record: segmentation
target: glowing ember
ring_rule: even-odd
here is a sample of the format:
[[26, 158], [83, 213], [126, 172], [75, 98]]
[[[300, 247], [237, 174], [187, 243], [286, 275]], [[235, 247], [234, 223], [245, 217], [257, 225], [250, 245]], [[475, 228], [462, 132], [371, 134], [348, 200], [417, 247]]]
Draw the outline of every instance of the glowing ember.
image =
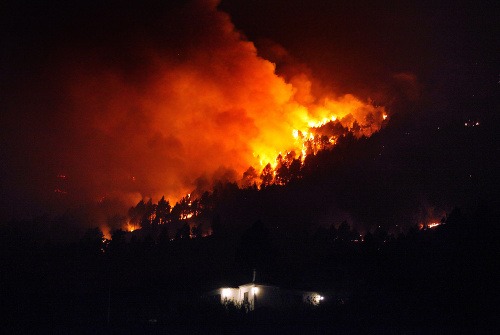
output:
[[418, 227], [419, 227], [420, 230], [432, 229], [437, 227], [445, 223], [439, 222], [431, 222], [426, 224], [420, 223]]
[[194, 213], [185, 213], [187, 214], [182, 214], [180, 218], [181, 220], [185, 220], [189, 219], [193, 217]]
[[432, 222], [434, 223], [429, 223], [427, 226], [427, 228], [431, 228], [431, 229], [436, 227], [442, 224], [439, 222]]
[[134, 224], [130, 222], [128, 222], [124, 228], [124, 230], [129, 231], [127, 232], [132, 232], [136, 230], [137, 229], [139, 228]]
[[480, 122], [478, 121], [471, 121], [470, 119], [464, 123], [464, 126], [467, 127], [475, 127], [480, 126]]

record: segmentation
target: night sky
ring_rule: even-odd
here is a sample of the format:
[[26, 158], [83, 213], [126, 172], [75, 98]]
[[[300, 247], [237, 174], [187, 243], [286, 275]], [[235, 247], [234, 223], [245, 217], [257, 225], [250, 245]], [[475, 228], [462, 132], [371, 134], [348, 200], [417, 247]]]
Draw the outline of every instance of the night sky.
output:
[[[351, 189], [343, 193], [327, 190], [326, 212], [365, 222], [368, 215], [359, 208], [367, 207], [376, 212], [391, 201], [379, 202], [379, 198], [406, 196], [400, 208], [391, 209], [392, 218], [407, 210], [406, 217], [425, 216], [428, 211], [441, 215], [455, 207], [491, 200], [497, 189], [497, 134], [500, 81], [498, 25], [499, 12], [492, 1], [217, 1], [201, 1], [151, 1], [126, 5], [119, 1], [4, 1], [1, 6], [0, 192], [2, 220], [29, 217], [107, 201], [106, 215], [125, 210], [142, 198], [167, 196], [173, 202], [192, 190], [209, 190], [215, 181], [237, 181], [253, 161], [255, 148], [284, 150], [296, 115], [291, 112], [297, 104], [311, 108], [319, 106], [324, 96], [339, 99], [349, 93], [367, 105], [384, 106], [390, 119], [374, 140], [376, 150], [358, 154], [362, 163], [368, 154], [381, 154], [376, 167], [365, 170], [352, 160]], [[356, 190], [369, 189], [370, 196]], [[384, 180], [381, 176], [398, 175]]]

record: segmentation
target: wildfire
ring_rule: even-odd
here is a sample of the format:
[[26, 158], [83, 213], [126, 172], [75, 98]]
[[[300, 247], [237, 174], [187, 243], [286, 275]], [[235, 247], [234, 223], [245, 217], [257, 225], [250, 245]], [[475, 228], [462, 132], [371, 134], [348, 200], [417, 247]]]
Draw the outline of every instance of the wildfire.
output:
[[137, 229], [139, 228], [134, 224], [130, 222], [128, 222], [124, 228], [126, 229], [123, 229], [129, 232], [132, 232], [136, 230]]
[[192, 218], [194, 215], [194, 213], [190, 212], [192, 213], [183, 213], [180, 218], [182, 220], [186, 220]]
[[437, 227], [445, 223], [441, 222], [430, 222], [432, 223], [422, 224], [424, 223], [419, 224], [419, 229], [421, 230], [432, 229]]
[[322, 120], [318, 121], [310, 121], [308, 122], [308, 126], [311, 128], [317, 128], [322, 126], [326, 124], [331, 121], [336, 121], [337, 119], [338, 118], [334, 115], [329, 118], [323, 118]]
[[378, 106], [363, 102], [352, 95], [347, 95], [338, 99], [329, 98], [324, 99], [320, 104], [307, 106], [301, 105], [296, 105], [291, 109], [289, 118], [284, 123], [288, 128], [288, 136], [284, 135], [277, 140], [272, 140], [267, 143], [254, 143], [254, 157], [259, 158], [259, 164], [262, 168], [269, 163], [274, 170], [277, 166], [277, 157], [283, 152], [300, 152], [302, 162], [309, 154], [315, 154], [320, 150], [328, 148], [335, 144], [339, 136], [345, 135], [349, 131], [357, 137], [369, 136], [380, 129], [383, 123], [388, 117], [384, 107]]
[[[78, 171], [68, 171], [68, 176], [80, 184], [85, 196], [107, 193], [131, 203], [140, 195], [157, 199], [163, 195], [171, 199], [179, 199], [192, 190], [194, 181], [204, 179], [202, 191], [209, 190], [220, 180], [241, 181], [244, 174], [251, 166], [255, 170], [248, 179], [250, 185], [262, 183], [259, 178], [263, 170], [269, 165], [268, 177], [279, 178], [279, 167], [296, 168], [296, 160], [302, 162], [309, 156], [335, 145], [340, 137], [350, 133], [357, 137], [369, 136], [380, 129], [388, 117], [385, 108], [347, 93], [343, 95], [324, 89], [322, 84], [300, 66], [292, 71], [293, 64], [287, 67], [291, 73], [278, 73], [276, 64], [260, 56], [256, 46], [234, 27], [228, 15], [220, 11], [214, 1], [201, 1], [193, 4], [202, 18], [188, 23], [195, 35], [179, 41], [184, 56], [179, 57], [178, 52], [145, 52], [142, 43], [138, 49], [148, 71], [144, 73], [131, 65], [132, 72], [118, 66], [102, 72], [99, 57], [82, 57], [90, 61], [68, 68], [66, 88], [71, 112], [62, 126], [72, 130], [71, 134], [82, 150], [69, 159], [68, 166], [78, 166]], [[180, 217], [186, 219], [197, 216], [196, 211], [187, 207]], [[97, 139], [106, 139], [107, 145], [96, 145], [97, 141], [88, 141], [88, 134], [94, 134]], [[80, 161], [83, 152], [88, 159], [84, 165], [71, 163]], [[279, 179], [278, 184], [287, 183], [286, 179]], [[94, 168], [101, 165], [106, 171]], [[80, 115], [86, 115], [83, 123]]]
[[431, 223], [430, 223], [427, 225], [428, 226], [426, 227], [431, 229], [436, 227], [442, 224], [439, 222], [433, 222]]

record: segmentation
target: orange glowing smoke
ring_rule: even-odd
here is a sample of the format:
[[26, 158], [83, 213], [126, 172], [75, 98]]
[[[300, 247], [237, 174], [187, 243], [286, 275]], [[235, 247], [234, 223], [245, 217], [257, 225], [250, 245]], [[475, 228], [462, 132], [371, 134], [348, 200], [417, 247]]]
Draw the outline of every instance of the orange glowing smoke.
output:
[[128, 222], [125, 227], [124, 226], [125, 231], [132, 232], [140, 228], [138, 225], [134, 224], [135, 223]]
[[[304, 74], [294, 76], [289, 82], [275, 73], [275, 64], [258, 56], [255, 45], [234, 28], [228, 15], [217, 10], [215, 1], [198, 1], [188, 7], [194, 16], [188, 25], [191, 32], [185, 43], [175, 51], [155, 50], [154, 46], [138, 48], [143, 70], [138, 79], [119, 67], [108, 67], [101, 61], [95, 59], [76, 65], [69, 71], [71, 104], [66, 120], [74, 133], [74, 144], [79, 153], [68, 158], [67, 166], [80, 181], [81, 189], [94, 198], [106, 194], [121, 198], [132, 204], [145, 197], [177, 199], [196, 188], [209, 188], [214, 179], [240, 180], [244, 172], [252, 165], [259, 173], [267, 163], [276, 164], [276, 158], [280, 152], [295, 151], [305, 157], [304, 142], [315, 138], [314, 130], [332, 121], [336, 121], [359, 136], [368, 136], [379, 130], [387, 115], [383, 107], [377, 107], [350, 94], [339, 96], [333, 93], [316, 96], [311, 88], [313, 79]], [[336, 138], [332, 137], [328, 140], [333, 144]]]

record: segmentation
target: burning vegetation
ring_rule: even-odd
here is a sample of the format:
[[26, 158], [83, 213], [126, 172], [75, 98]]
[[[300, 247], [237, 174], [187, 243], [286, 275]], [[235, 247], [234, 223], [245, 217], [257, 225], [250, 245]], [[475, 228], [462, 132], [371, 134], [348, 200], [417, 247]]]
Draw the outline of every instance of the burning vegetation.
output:
[[[369, 135], [374, 131], [378, 130], [383, 123], [374, 121], [373, 114], [369, 114], [368, 123], [361, 125], [349, 115], [338, 121], [335, 115], [316, 122], [310, 121], [308, 130], [293, 130], [292, 134], [295, 140], [294, 144], [295, 148], [301, 148], [298, 155], [293, 149], [283, 154], [280, 152], [274, 161], [268, 162], [260, 171], [252, 166], [245, 171], [242, 178], [235, 187], [258, 189], [262, 189], [272, 185], [284, 186], [291, 182], [302, 178], [302, 168], [307, 157], [316, 155], [319, 151], [331, 149], [336, 144], [338, 139], [346, 136], [359, 137]], [[205, 190], [199, 198], [192, 197], [190, 193], [183, 197], [172, 207], [169, 201], [163, 196], [155, 205], [150, 198], [147, 202], [140, 200], [135, 207], [130, 208], [128, 214], [129, 220], [123, 228], [127, 231], [132, 232], [140, 227], [151, 226], [161, 226], [197, 218], [211, 212], [214, 208], [214, 193]], [[209, 235], [212, 231], [202, 230], [198, 224], [190, 223], [188, 228], [182, 228], [178, 230], [187, 229], [188, 233], [180, 235], [192, 238]], [[382, 121], [386, 120], [387, 116], [382, 109], [376, 109]], [[261, 167], [264, 162], [260, 161]]]
[[[85, 40], [90, 34], [82, 34], [75, 43], [63, 43], [50, 61], [36, 67], [46, 69], [46, 74], [37, 80], [38, 95], [51, 102], [43, 107], [26, 105], [26, 119], [42, 114], [31, 126], [6, 136], [24, 145], [8, 153], [16, 158], [5, 170], [17, 171], [16, 162], [27, 162], [17, 177], [11, 172], [4, 177], [13, 191], [31, 190], [25, 197], [38, 201], [50, 212], [64, 212], [68, 207], [88, 206], [91, 218], [84, 220], [109, 232], [119, 228], [135, 231], [144, 226], [165, 225], [189, 222], [190, 228], [213, 219], [206, 214], [214, 210], [214, 201], [219, 183], [238, 188], [243, 195], [218, 213], [224, 216], [238, 206], [269, 222], [296, 221], [304, 225], [348, 221], [360, 226], [401, 226], [422, 199], [445, 209], [459, 201], [447, 197], [448, 192], [467, 195], [487, 184], [482, 171], [488, 171], [490, 164], [475, 164], [485, 157], [494, 157], [492, 150], [476, 150], [480, 142], [469, 141], [452, 147], [446, 145], [454, 134], [443, 123], [439, 132], [429, 132], [405, 115], [406, 103], [383, 88], [370, 90], [354, 85], [340, 86], [336, 76], [321, 76], [321, 61], [313, 70], [302, 64], [308, 57], [294, 60], [284, 48], [271, 42], [255, 44], [234, 26], [229, 15], [221, 11], [218, 2], [200, 0], [177, 6], [159, 14], [157, 24], [132, 28], [144, 28], [144, 34], [121, 34], [118, 29], [101, 18], [94, 24], [104, 34], [101, 41]], [[487, 119], [472, 115], [460, 121], [460, 128], [488, 129]], [[396, 78], [412, 87], [419, 88], [417, 74], [403, 73]], [[463, 180], [463, 174], [468, 178], [460, 186], [449, 187], [454, 180]], [[394, 126], [385, 133], [380, 132], [389, 121]], [[467, 129], [468, 136], [479, 136], [484, 134]], [[307, 217], [294, 208], [306, 209], [311, 217]], [[257, 200], [254, 191], [260, 191], [265, 200]], [[415, 112], [422, 107], [410, 99]], [[14, 213], [26, 213], [20, 204]], [[35, 95], [24, 101], [39, 101]], [[405, 128], [405, 139], [397, 134]], [[244, 215], [231, 217], [235, 223]], [[431, 222], [419, 217], [418, 222]], [[448, 162], [457, 162], [451, 169]]]

